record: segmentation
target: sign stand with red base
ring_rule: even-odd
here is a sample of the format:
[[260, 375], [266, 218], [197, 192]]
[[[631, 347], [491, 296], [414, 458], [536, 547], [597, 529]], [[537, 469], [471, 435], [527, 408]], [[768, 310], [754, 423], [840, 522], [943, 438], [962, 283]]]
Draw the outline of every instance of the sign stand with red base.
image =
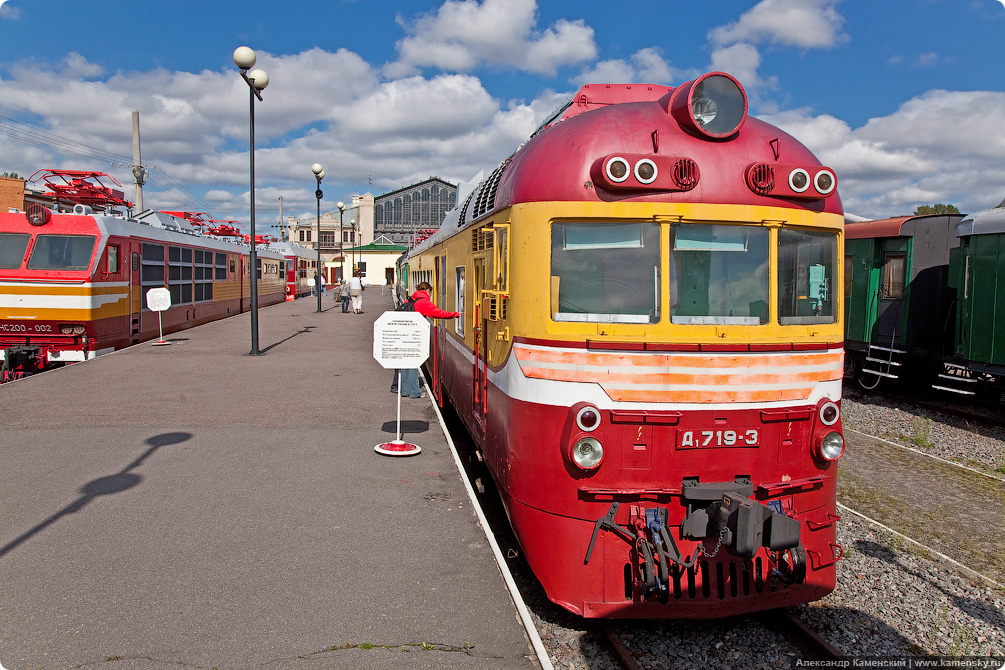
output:
[[159, 333], [159, 338], [157, 342], [153, 343], [153, 346], [162, 346], [172, 344], [163, 339], [162, 312], [170, 308], [171, 304], [171, 299], [169, 290], [163, 287], [150, 289], [146, 295], [147, 305], [149, 309], [158, 313]]
[[[397, 396], [397, 420], [396, 439], [392, 441], [379, 444], [373, 448], [378, 453], [390, 456], [406, 456], [415, 455], [421, 452], [421, 448], [417, 445], [405, 442], [401, 438], [401, 393], [399, 389]], [[399, 384], [400, 386], [401, 380], [399, 375]]]
[[[429, 331], [429, 323], [419, 312], [407, 312], [387, 311], [374, 322], [373, 354], [375, 359], [386, 369], [417, 369], [428, 357], [430, 336]], [[420, 453], [422, 449], [416, 445], [401, 440], [401, 380], [399, 375], [399, 387], [397, 402], [397, 431], [395, 440], [376, 445], [373, 449], [378, 453], [390, 456], [408, 456]]]

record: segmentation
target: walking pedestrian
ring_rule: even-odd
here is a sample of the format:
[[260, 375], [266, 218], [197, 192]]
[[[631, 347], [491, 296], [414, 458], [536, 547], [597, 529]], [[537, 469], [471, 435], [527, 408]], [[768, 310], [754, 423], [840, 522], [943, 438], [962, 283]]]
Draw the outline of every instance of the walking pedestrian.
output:
[[363, 285], [359, 271], [355, 271], [348, 282], [350, 296], [352, 303], [353, 313], [358, 314], [362, 313], [362, 294], [365, 289]]
[[344, 280], [341, 284], [337, 295], [339, 300], [341, 301], [341, 309], [342, 313], [347, 313], [349, 309], [350, 297], [350, 293], [348, 283], [348, 281]]

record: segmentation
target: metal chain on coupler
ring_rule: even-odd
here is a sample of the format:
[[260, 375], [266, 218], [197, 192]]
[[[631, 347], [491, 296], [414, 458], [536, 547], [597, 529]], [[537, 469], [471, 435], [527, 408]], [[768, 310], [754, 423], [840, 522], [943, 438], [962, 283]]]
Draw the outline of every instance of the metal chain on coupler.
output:
[[727, 533], [729, 532], [727, 527], [722, 527], [720, 530], [715, 548], [710, 552], [704, 549], [704, 545], [702, 545], [702, 553], [709, 558], [715, 557], [721, 548], [725, 539]]

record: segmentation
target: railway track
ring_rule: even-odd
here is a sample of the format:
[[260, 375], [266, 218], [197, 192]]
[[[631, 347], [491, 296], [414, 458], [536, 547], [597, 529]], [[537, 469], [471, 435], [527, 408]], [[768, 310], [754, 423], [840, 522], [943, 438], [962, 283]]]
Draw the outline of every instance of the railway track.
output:
[[[779, 609], [747, 617], [747, 625], [754, 627], [762, 626], [788, 641], [795, 653], [795, 657], [804, 660], [841, 662], [848, 658], [821, 636], [792, 611], [787, 609]], [[632, 650], [615, 627], [604, 627], [602, 631], [602, 636], [610, 655], [618, 664], [622, 670], [643, 670], [644, 666], [640, 661], [648, 656], [645, 650]], [[672, 624], [666, 624], [667, 634], [672, 634]]]

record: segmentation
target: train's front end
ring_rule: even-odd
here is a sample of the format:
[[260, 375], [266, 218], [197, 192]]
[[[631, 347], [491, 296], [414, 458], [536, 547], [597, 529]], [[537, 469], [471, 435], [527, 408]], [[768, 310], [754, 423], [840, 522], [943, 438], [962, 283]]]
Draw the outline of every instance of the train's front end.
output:
[[[99, 339], [109, 321], [117, 317], [128, 296], [128, 282], [112, 281], [121, 261], [117, 256], [109, 260], [103, 252], [109, 232], [93, 216], [82, 214], [59, 214], [39, 205], [29, 205], [27, 212], [0, 213], [0, 352], [4, 381], [60, 363], [79, 361], [94, 357], [102, 346]], [[100, 259], [107, 265], [97, 268]]]
[[489, 218], [495, 249], [492, 279], [506, 291], [482, 291], [484, 323], [485, 393], [486, 450], [524, 554], [552, 600], [586, 617], [714, 617], [814, 601], [832, 590], [841, 549], [836, 540], [835, 462], [844, 451], [840, 413], [843, 343], [840, 267], [843, 217], [834, 174], [790, 135], [747, 115], [745, 92], [732, 76], [714, 72], [674, 89], [648, 85], [584, 87], [566, 110], [503, 165], [493, 195], [499, 216]]

